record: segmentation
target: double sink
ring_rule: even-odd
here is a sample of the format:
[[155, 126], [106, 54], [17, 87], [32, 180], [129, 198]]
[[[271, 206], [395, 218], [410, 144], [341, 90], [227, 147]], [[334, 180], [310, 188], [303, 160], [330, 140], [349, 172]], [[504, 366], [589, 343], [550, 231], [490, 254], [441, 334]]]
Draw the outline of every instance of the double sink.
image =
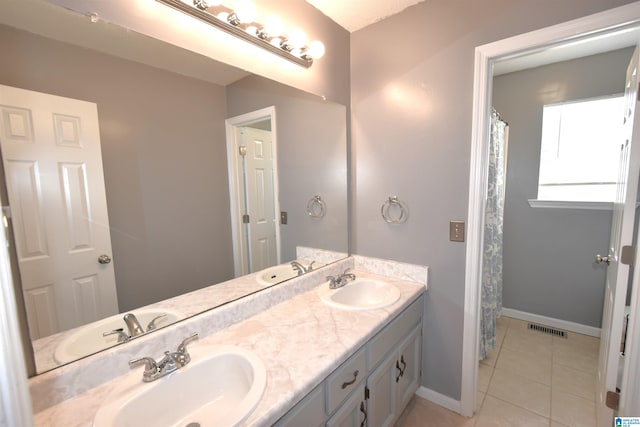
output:
[[[191, 362], [182, 368], [155, 381], [143, 382], [140, 376], [132, 373], [121, 380], [98, 411], [94, 420], [94, 427], [131, 426], [172, 426], [179, 427], [236, 426], [242, 423], [256, 408], [266, 388], [267, 372], [264, 364], [256, 354], [243, 348], [231, 346], [209, 346], [203, 345], [190, 348]], [[396, 302], [401, 297], [397, 286], [377, 280], [356, 278], [343, 286], [332, 290], [328, 281], [318, 287], [319, 298], [328, 306], [345, 310], [371, 310], [386, 307]]]

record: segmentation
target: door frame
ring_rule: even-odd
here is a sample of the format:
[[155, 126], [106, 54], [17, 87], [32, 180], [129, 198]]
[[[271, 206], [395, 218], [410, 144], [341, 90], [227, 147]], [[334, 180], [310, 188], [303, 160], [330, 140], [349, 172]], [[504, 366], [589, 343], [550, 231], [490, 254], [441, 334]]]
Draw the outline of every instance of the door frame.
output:
[[475, 51], [472, 123], [467, 230], [468, 241], [466, 251], [462, 370], [460, 412], [466, 416], [471, 416], [475, 413], [477, 394], [480, 313], [484, 211], [485, 207], [488, 169], [489, 120], [491, 108], [493, 77], [493, 64], [498, 61], [515, 58], [542, 51], [546, 49], [607, 35], [633, 28], [640, 28], [640, 1], [560, 24], [505, 39], [477, 47]]
[[[241, 197], [242, 191], [238, 165], [239, 154], [236, 149], [238, 129], [250, 124], [268, 119], [271, 121], [272, 151], [274, 190], [274, 207], [276, 220], [280, 217], [278, 168], [277, 151], [277, 130], [275, 105], [240, 115], [225, 120], [227, 157], [229, 184], [230, 207], [234, 268], [235, 277], [248, 274], [247, 244], [243, 238], [242, 223], [241, 219], [243, 202]], [[280, 263], [281, 257], [281, 246], [280, 227], [276, 225], [276, 240], [277, 262]]]
[[32, 405], [27, 378], [27, 371], [23, 346], [18, 344], [23, 340], [16, 321], [19, 317], [14, 288], [9, 250], [8, 231], [5, 227], [0, 225], [0, 400], [0, 408], [4, 408], [7, 425], [21, 425], [28, 426], [33, 425], [33, 418]]

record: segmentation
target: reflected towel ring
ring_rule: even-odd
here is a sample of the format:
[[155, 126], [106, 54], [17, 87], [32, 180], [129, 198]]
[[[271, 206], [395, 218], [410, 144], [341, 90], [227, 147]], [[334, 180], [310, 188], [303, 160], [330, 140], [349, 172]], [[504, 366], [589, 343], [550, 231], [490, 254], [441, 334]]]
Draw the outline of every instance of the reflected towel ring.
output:
[[311, 198], [307, 204], [307, 212], [310, 217], [315, 218], [323, 218], [326, 213], [326, 204], [319, 195], [316, 195], [312, 198]]
[[387, 223], [392, 224], [401, 224], [405, 222], [408, 218], [408, 207], [401, 201], [395, 196], [390, 196], [383, 204], [381, 208], [381, 213], [382, 217]]

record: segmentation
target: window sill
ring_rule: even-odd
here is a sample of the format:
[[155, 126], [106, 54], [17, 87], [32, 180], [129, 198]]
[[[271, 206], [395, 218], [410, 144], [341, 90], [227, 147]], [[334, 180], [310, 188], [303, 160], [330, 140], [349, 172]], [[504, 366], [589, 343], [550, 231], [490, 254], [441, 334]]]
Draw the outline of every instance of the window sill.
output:
[[598, 210], [613, 211], [613, 202], [598, 202], [576, 201], [563, 201], [547, 200], [529, 199], [528, 202], [531, 207], [536, 208], [566, 209], [593, 210]]

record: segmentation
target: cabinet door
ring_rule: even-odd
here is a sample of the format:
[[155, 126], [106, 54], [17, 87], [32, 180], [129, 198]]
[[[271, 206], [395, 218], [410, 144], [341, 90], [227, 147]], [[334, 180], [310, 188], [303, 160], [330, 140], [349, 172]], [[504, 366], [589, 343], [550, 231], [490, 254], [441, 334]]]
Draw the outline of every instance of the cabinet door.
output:
[[275, 425], [275, 427], [319, 427], [324, 425], [325, 417], [324, 388], [322, 383], [300, 402], [281, 419]]
[[401, 373], [397, 383], [397, 405], [399, 414], [408, 403], [420, 384], [421, 378], [421, 353], [422, 345], [421, 325], [418, 325], [401, 344], [397, 356], [398, 369]]
[[392, 426], [396, 413], [396, 384], [397, 370], [396, 368], [397, 352], [393, 352], [367, 379], [367, 385], [369, 392], [369, 399], [367, 400], [368, 422], [368, 427], [373, 427]]
[[360, 385], [352, 395], [348, 399], [328, 421], [326, 425], [328, 427], [362, 427], [366, 426], [367, 419], [365, 399], [364, 398], [364, 385]]

